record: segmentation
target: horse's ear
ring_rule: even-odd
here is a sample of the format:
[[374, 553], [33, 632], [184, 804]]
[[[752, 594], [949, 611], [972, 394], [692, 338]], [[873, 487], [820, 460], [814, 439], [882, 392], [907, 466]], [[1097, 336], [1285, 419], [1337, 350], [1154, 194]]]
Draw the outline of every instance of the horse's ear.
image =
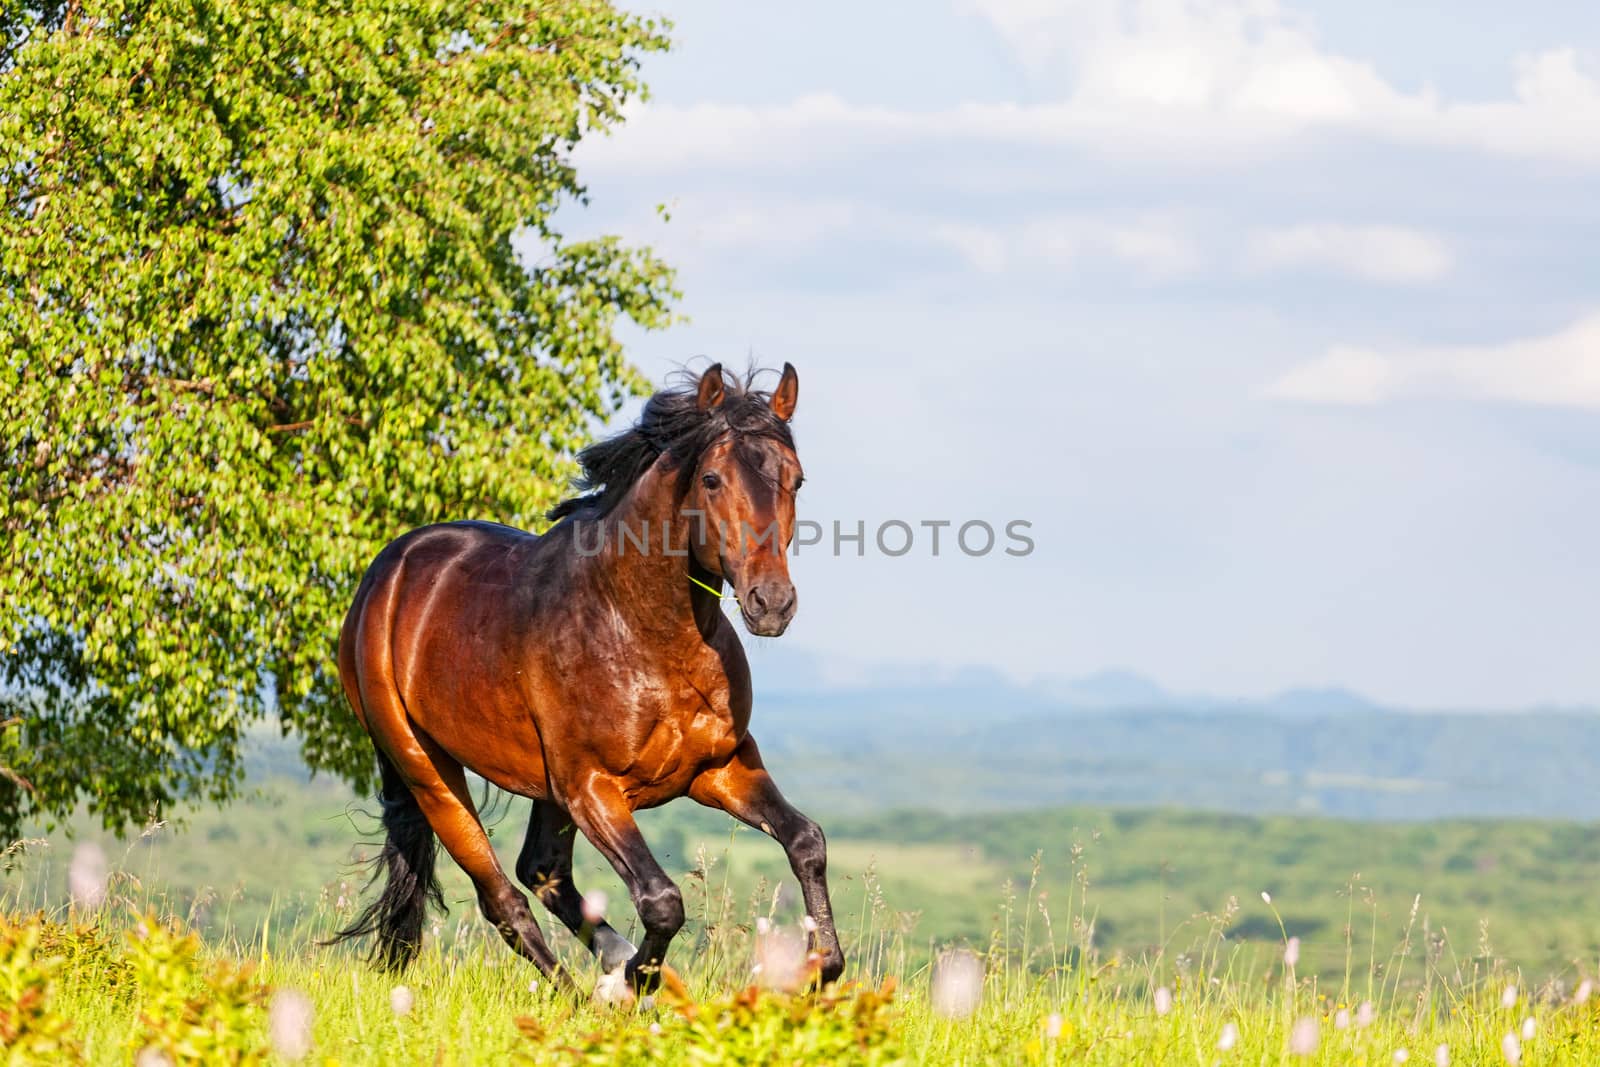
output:
[[720, 363], [716, 363], [707, 369], [700, 379], [698, 387], [697, 405], [700, 411], [711, 411], [721, 404], [725, 395], [725, 386]]
[[798, 390], [798, 375], [791, 363], [785, 362], [780, 382], [772, 394], [770, 403], [771, 409], [778, 418], [786, 422], [792, 418], [796, 407]]

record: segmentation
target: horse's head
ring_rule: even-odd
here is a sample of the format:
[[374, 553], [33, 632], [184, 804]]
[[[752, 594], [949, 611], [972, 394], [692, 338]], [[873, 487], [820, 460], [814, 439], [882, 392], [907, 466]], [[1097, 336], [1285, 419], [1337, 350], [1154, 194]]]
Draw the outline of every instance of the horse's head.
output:
[[795, 499], [803, 474], [786, 426], [795, 409], [799, 382], [794, 368], [786, 362], [780, 382], [769, 396], [742, 390], [730, 393], [718, 363], [700, 377], [696, 397], [697, 410], [726, 423], [726, 430], [700, 452], [688, 483], [684, 509], [692, 520], [691, 549], [698, 566], [731, 582], [748, 630], [760, 636], [782, 635], [796, 610], [796, 591], [789, 575], [785, 553], [794, 535]]

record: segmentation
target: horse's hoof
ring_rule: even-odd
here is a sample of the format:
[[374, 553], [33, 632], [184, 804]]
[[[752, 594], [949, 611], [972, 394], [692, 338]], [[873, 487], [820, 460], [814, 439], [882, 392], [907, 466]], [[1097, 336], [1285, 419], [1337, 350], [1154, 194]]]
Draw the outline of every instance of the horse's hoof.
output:
[[671, 966], [663, 964], [630, 966], [625, 971], [629, 983], [636, 994], [642, 996], [662, 992], [679, 999], [688, 999], [688, 990], [686, 984], [678, 973]]
[[820, 986], [825, 986], [839, 980], [843, 973], [845, 964], [843, 954], [837, 951], [824, 956], [818, 968], [818, 980]]

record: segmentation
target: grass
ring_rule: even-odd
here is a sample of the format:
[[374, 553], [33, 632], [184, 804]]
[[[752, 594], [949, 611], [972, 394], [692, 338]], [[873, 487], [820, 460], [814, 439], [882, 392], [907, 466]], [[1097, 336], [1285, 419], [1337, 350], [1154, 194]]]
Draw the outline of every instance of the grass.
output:
[[[1338, 1006], [1315, 985], [1276, 975], [1229, 975], [1223, 958], [1215, 985], [1203, 971], [1176, 989], [1170, 1010], [1159, 1015], [1139, 965], [1098, 967], [1041, 974], [991, 964], [981, 1005], [969, 1019], [945, 1019], [930, 1009], [926, 973], [908, 975], [883, 1026], [849, 1056], [849, 1062], [982, 1063], [1390, 1063], [1401, 1050], [1417, 1063], [1433, 1063], [1439, 1046], [1445, 1045], [1454, 1064], [1503, 1063], [1505, 1035], [1516, 1034], [1527, 1064], [1592, 1064], [1600, 1057], [1600, 1030], [1592, 1007], [1528, 1002], [1503, 1007], [1499, 985], [1437, 991], [1426, 1001], [1399, 992], [1379, 1007], [1371, 1025], [1335, 1029]], [[528, 968], [496, 945], [428, 953], [405, 979], [415, 1005], [403, 1018], [391, 1011], [391, 982], [362, 967], [310, 953], [264, 961], [256, 974], [264, 984], [303, 991], [314, 1007], [311, 1044], [317, 1059], [353, 1065], [406, 1062], [499, 1063], [521, 1056], [535, 1062], [846, 1062], [808, 1058], [806, 1027], [712, 1028], [713, 1040], [668, 1004], [645, 1010], [607, 1010], [572, 1002], [548, 990], [528, 991]], [[59, 994], [59, 1009], [74, 1019], [90, 1063], [123, 1063], [140, 1038], [136, 1006], [100, 996], [92, 982], [67, 982]], [[696, 999], [718, 1015], [733, 1015], [726, 998], [731, 976], [695, 965], [687, 973]], [[1317, 1035], [1314, 1052], [1294, 1055], [1290, 1035], [1313, 1019]], [[267, 1045], [265, 1012], [241, 1031], [241, 1045]], [[1237, 1043], [1224, 1053], [1217, 1046], [1230, 1022], [1237, 1030]], [[848, 1015], [849, 1000], [828, 1010], [835, 1016]], [[1519, 1036], [1528, 1018], [1534, 1019], [1531, 1039]]]
[[[355, 904], [324, 893], [307, 907], [264, 912], [258, 925], [242, 929], [217, 920], [189, 965], [150, 913], [175, 903], [126, 869], [111, 875], [110, 899], [86, 931], [56, 941], [96, 947], [66, 951], [47, 1002], [91, 1063], [122, 1063], [147, 1043], [189, 1048], [173, 1036], [186, 1026], [214, 1043], [198, 1063], [269, 1048], [269, 998], [291, 989], [311, 1005], [309, 1061], [344, 1064], [439, 1063], [891, 1063], [1257, 1064], [1436, 1063], [1441, 1045], [1453, 1064], [1503, 1064], [1509, 1039], [1526, 1065], [1600, 1063], [1600, 1000], [1574, 997], [1583, 966], [1534, 984], [1505, 959], [1457, 948], [1427, 921], [1415, 895], [1403, 902], [1404, 922], [1395, 934], [1376, 895], [1352, 878], [1340, 898], [1348, 911], [1335, 936], [1307, 935], [1297, 967], [1286, 960], [1288, 898], [1239, 900], [1171, 922], [1163, 942], [1135, 954], [1100, 947], [1098, 893], [1089, 874], [1093, 843], [1072, 853], [1067, 886], [1047, 891], [1039, 859], [993, 897], [991, 929], [971, 947], [982, 965], [981, 993], [971, 1016], [955, 1019], [936, 1010], [934, 954], [946, 947], [889, 906], [883, 882], [863, 869], [854, 879], [862, 898], [841, 929], [852, 961], [842, 996], [747, 994], [759, 919], [783, 915], [782, 895], [767, 884], [741, 889], [755, 862], [737, 842], [697, 861], [700, 874], [683, 880], [691, 921], [673, 949], [690, 997], [659, 997], [649, 1007], [608, 1008], [561, 994], [506, 949], [469, 907], [430, 930], [421, 960], [402, 978], [414, 1006], [397, 1016], [391, 1000], [397, 979], [371, 969], [346, 949], [316, 944]], [[909, 871], [967, 857], [964, 846], [923, 844], [895, 857]], [[1269, 917], [1277, 937], [1249, 942], [1229, 935], [1246, 909]], [[16, 953], [1, 951], [0, 1034], [17, 993]], [[599, 976], [564, 930], [553, 939], [587, 991]], [[1337, 970], [1307, 967], [1313, 946], [1342, 959]], [[57, 904], [50, 913], [55, 921], [83, 920]], [[834, 861], [870, 859], [872, 855], [840, 849]]]
[[[316, 944], [358, 907], [360, 881], [346, 865], [365, 822], [338, 788], [266, 782], [251, 802], [220, 811], [200, 810], [119, 843], [76, 824], [79, 839], [100, 844], [111, 858], [110, 899], [84, 935], [46, 937], [59, 967], [23, 963], [15, 939], [0, 954], [0, 1063], [63, 1062], [59, 1051], [29, 1059], [16, 1026], [22, 994], [50, 987], [44, 1021], [67, 1022], [88, 1063], [124, 1063], [147, 1043], [210, 1050], [195, 1063], [268, 1047], [268, 998], [289, 989], [310, 999], [312, 1063], [1092, 1063], [1255, 1064], [1433, 1063], [1441, 1044], [1454, 1064], [1503, 1064], [1508, 1033], [1526, 1064], [1600, 1063], [1600, 1001], [1574, 997], [1600, 957], [1589, 907], [1600, 859], [1593, 829], [1575, 824], [1482, 821], [1407, 825], [1088, 809], [954, 816], [910, 812], [827, 820], [835, 904], [850, 963], [842, 997], [746, 996], [761, 918], [793, 930], [802, 916], [781, 852], [770, 842], [686, 803], [643, 815], [644, 831], [684, 889], [690, 919], [671, 956], [689, 984], [690, 1000], [615, 1011], [558, 994], [486, 928], [457, 869], [441, 861], [451, 913], [429, 929], [422, 958], [402, 979], [415, 1004], [403, 1017], [390, 1008], [395, 979], [371, 969], [348, 949]], [[68, 921], [65, 872], [75, 844], [56, 834], [7, 853], [0, 912]], [[934, 960], [958, 946], [982, 959], [982, 996], [968, 1019], [935, 1011]], [[593, 852], [579, 852], [579, 885], [609, 891], [614, 922], [632, 928], [625, 895]], [[204, 933], [188, 958], [174, 937], [128, 938], [128, 931], [154, 914]], [[563, 929], [551, 938], [588, 990], [599, 976]], [[494, 823], [498, 847], [512, 855], [520, 841], [521, 813], [514, 805]], [[1295, 1028], [1315, 1030], [1315, 1051], [1294, 1053]], [[1288, 939], [1298, 938], [1295, 966], [1285, 964]], [[1238, 1032], [1229, 1049], [1217, 1047], [1230, 1025]]]

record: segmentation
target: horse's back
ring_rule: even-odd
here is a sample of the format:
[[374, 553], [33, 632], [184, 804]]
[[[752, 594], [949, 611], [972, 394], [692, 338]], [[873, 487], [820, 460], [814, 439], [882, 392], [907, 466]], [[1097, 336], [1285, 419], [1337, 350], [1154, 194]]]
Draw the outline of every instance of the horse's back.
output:
[[389, 542], [370, 563], [360, 582], [345, 620], [341, 646], [350, 638], [353, 623], [358, 623], [362, 614], [370, 609], [371, 601], [388, 587], [392, 587], [406, 570], [427, 572], [489, 555], [508, 552], [515, 546], [537, 543], [537, 536], [508, 525], [478, 520], [461, 520], [418, 527]]

